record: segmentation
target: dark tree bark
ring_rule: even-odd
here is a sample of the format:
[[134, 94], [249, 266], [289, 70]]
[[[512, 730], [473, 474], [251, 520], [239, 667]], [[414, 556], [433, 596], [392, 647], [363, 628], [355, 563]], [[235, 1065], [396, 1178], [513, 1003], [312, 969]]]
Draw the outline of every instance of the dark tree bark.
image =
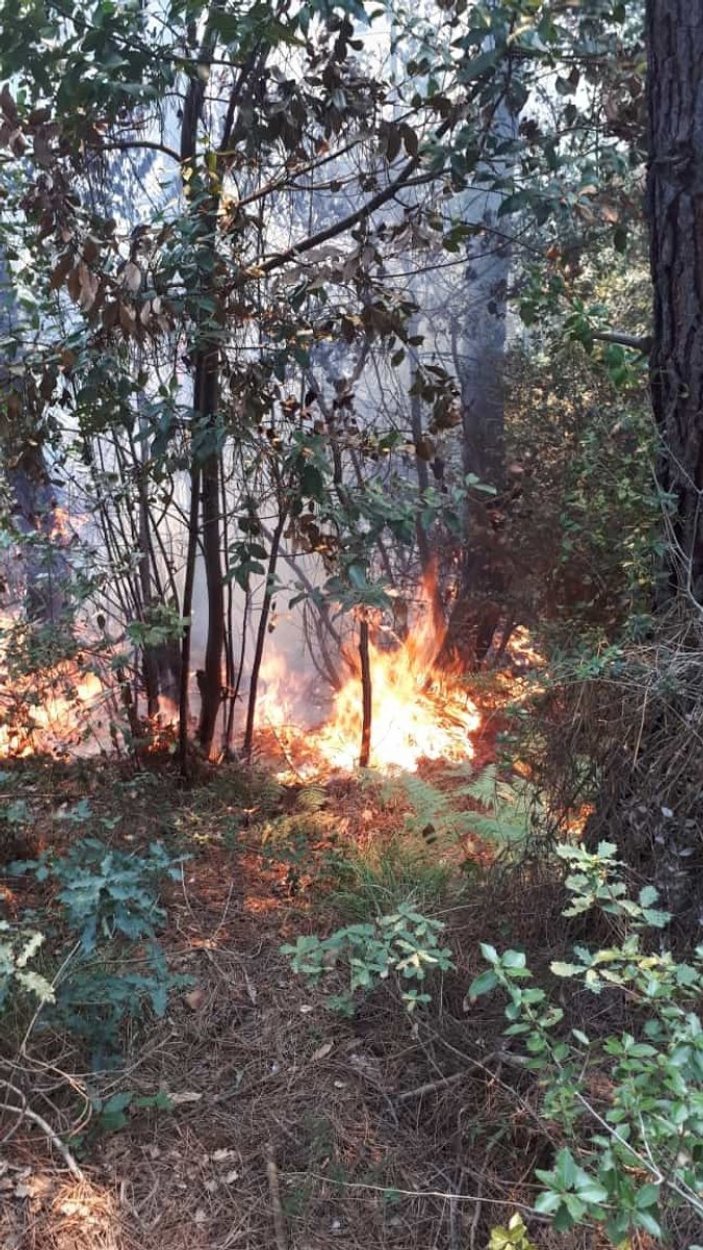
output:
[[362, 731], [359, 761], [359, 767], [364, 768], [369, 767], [371, 750], [372, 711], [373, 699], [370, 654], [369, 626], [367, 617], [363, 615], [360, 621], [359, 643], [360, 665], [362, 693]]
[[[192, 478], [199, 483], [202, 501], [202, 542], [207, 586], [208, 626], [204, 668], [198, 676], [201, 704], [198, 736], [205, 755], [210, 756], [223, 694], [222, 673], [225, 636], [225, 607], [220, 534], [220, 458], [216, 446], [216, 414], [219, 391], [219, 350], [216, 336], [206, 335], [198, 340], [193, 351], [194, 371], [194, 431], [210, 443], [201, 459], [198, 448], [193, 448]], [[184, 104], [181, 128], [180, 156], [184, 169], [195, 164], [197, 156], [197, 137], [205, 96], [205, 86], [216, 40], [211, 18], [221, 7], [221, 0], [214, 0], [199, 53], [199, 74], [191, 79]], [[218, 206], [217, 195], [210, 193], [200, 203], [193, 201], [204, 244], [214, 249]], [[187, 630], [183, 648], [184, 672], [181, 679], [181, 765], [185, 768], [184, 708], [187, 714], [187, 686], [189, 674], [185, 665], [186, 651], [190, 651], [190, 629]], [[199, 177], [192, 185], [193, 191], [200, 182]], [[191, 539], [194, 521], [191, 513]], [[209, 185], [206, 178], [201, 187]]]
[[652, 408], [662, 438], [657, 477], [662, 488], [673, 497], [670, 552], [664, 583], [660, 590], [660, 604], [681, 591], [703, 604], [703, 356], [703, 4], [690, 0], [647, 0], [649, 142], [649, 163], [647, 197], [654, 296], [654, 333], [650, 359]]
[[200, 497], [200, 469], [194, 462], [191, 469], [189, 525], [182, 612], [184, 623], [181, 650], [180, 684], [179, 695], [179, 760], [182, 777], [187, 778], [189, 770], [188, 741], [190, 661], [191, 657], [193, 596], [198, 534], [198, 524]]
[[[700, 623], [703, 600], [703, 520], [701, 513], [703, 478], [703, 4], [689, 0], [647, 0], [649, 151], [647, 198], [654, 314], [650, 367], [651, 402], [660, 437], [657, 470], [659, 484], [670, 496], [667, 548], [655, 599], [660, 624], [654, 630], [656, 678], [642, 680], [637, 657], [633, 680], [622, 696], [604, 692], [603, 713], [595, 712], [597, 732], [589, 720], [579, 731], [602, 771], [599, 798], [586, 830], [586, 843], [594, 849], [603, 836], [616, 842], [622, 860], [634, 870], [637, 882], [653, 881], [664, 905], [674, 918], [676, 940], [698, 942], [703, 911], [703, 805], [701, 801], [700, 716]], [[675, 601], [679, 602], [675, 627], [666, 619]], [[581, 754], [577, 739], [572, 753]]]
[[[203, 552], [205, 559], [205, 579], [208, 586], [208, 640], [205, 645], [205, 664], [200, 683], [200, 721], [198, 735], [206, 755], [212, 751], [216, 724], [223, 699], [223, 662], [225, 639], [225, 596], [220, 547], [220, 456], [212, 451], [203, 462]], [[218, 369], [214, 352], [199, 358], [195, 373], [196, 393], [199, 397], [196, 411], [210, 429], [214, 427]]]
[[258, 685], [269, 619], [274, 593], [275, 578], [281, 542], [288, 515], [287, 507], [281, 505], [280, 515], [272, 536], [267, 570], [265, 591], [258, 625], [255, 649], [252, 665], [243, 751], [244, 756], [247, 760], [251, 759], [256, 718]]

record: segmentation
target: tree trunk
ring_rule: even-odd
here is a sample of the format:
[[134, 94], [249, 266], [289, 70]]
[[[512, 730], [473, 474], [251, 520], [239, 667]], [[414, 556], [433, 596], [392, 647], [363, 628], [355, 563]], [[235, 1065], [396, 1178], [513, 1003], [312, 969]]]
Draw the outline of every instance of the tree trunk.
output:
[[[41, 625], [57, 625], [66, 613], [67, 588], [71, 572], [60, 529], [58, 504], [41, 442], [35, 431], [33, 418], [24, 410], [10, 418], [9, 413], [4, 417], [0, 437], [5, 474], [12, 497], [11, 514], [16, 530], [31, 540], [23, 545], [22, 555], [26, 582], [25, 608], [28, 620]], [[22, 334], [9, 272], [3, 256], [0, 252], [0, 333], [5, 340]], [[3, 360], [0, 364], [0, 395], [7, 401], [15, 390]], [[19, 398], [20, 408], [25, 408], [20, 393]]]
[[22, 555], [26, 580], [25, 605], [27, 619], [35, 624], [58, 626], [66, 612], [66, 591], [70, 576], [70, 568], [60, 531], [55, 491], [50, 481], [41, 445], [29, 442], [26, 448], [5, 471], [13, 495], [12, 518], [17, 530], [30, 540], [23, 546]]
[[651, 389], [653, 412], [662, 438], [657, 475], [661, 489], [672, 496], [671, 539], [666, 574], [659, 592], [660, 606], [680, 591], [703, 605], [703, 318], [703, 15], [703, 7], [688, 0], [650, 0], [647, 7], [649, 138], [649, 165], [647, 194], [654, 301], [654, 328], [651, 358]]
[[[467, 273], [467, 312], [452, 333], [452, 348], [461, 391], [462, 433], [462, 466], [465, 477], [471, 475], [500, 493], [504, 483], [505, 440], [504, 419], [504, 368], [507, 333], [508, 289], [512, 259], [509, 241], [502, 236], [498, 210], [502, 198], [493, 190], [469, 190], [463, 218], [485, 228], [469, 245]], [[495, 539], [490, 512], [485, 497], [469, 491], [465, 511], [465, 537], [457, 595], [449, 620], [440, 662], [468, 669], [479, 667], [490, 650], [500, 618], [505, 592], [504, 557]], [[497, 104], [491, 121], [490, 148], [516, 138], [518, 117], [508, 97], [509, 80], [503, 97]], [[490, 156], [487, 163], [493, 175], [510, 175], [512, 156]]]
[[[220, 467], [219, 454], [214, 450], [207, 455], [202, 466], [202, 536], [207, 588], [208, 626], [204, 668], [200, 682], [201, 708], [198, 736], [206, 756], [211, 754], [217, 719], [222, 703], [222, 669], [225, 634], [225, 616], [224, 587], [220, 545]], [[217, 394], [217, 361], [215, 349], [198, 357], [195, 380], [197, 416], [213, 434]]]
[[179, 696], [179, 758], [181, 775], [186, 779], [189, 774], [188, 742], [190, 661], [191, 657], [193, 595], [197, 549], [199, 508], [200, 504], [200, 470], [193, 459], [191, 471], [189, 525], [182, 612], [184, 622], [181, 649], [180, 685]]
[[[657, 470], [659, 485], [669, 496], [667, 548], [655, 597], [660, 622], [655, 630], [651, 680], [642, 679], [638, 654], [630, 681], [615, 697], [606, 690], [602, 724], [612, 726], [610, 733], [585, 733], [588, 750], [601, 768], [600, 796], [587, 828], [586, 844], [595, 849], [602, 836], [615, 841], [622, 859], [634, 870], [637, 882], [653, 881], [682, 938], [698, 942], [703, 911], [703, 811], [700, 750], [701, 724], [700, 641], [703, 598], [703, 522], [701, 514], [703, 479], [703, 7], [688, 0], [647, 0], [649, 147], [647, 198], [654, 311], [650, 374], [651, 402], [660, 437]], [[673, 627], [666, 618], [676, 600], [678, 612]]]
[[[222, 670], [225, 636], [225, 607], [220, 535], [220, 457], [217, 447], [216, 414], [219, 384], [219, 352], [217, 335], [197, 333], [194, 351], [194, 430], [205, 442], [205, 452], [200, 460], [198, 447], [193, 447], [192, 478], [200, 481], [202, 500], [202, 539], [206, 578], [208, 607], [208, 626], [204, 670], [198, 674], [201, 703], [198, 737], [206, 755], [210, 756], [223, 693]], [[190, 81], [182, 113], [180, 155], [184, 170], [196, 173], [198, 127], [201, 120], [210, 65], [216, 40], [212, 17], [222, 6], [221, 0], [214, 0], [206, 22], [204, 38], [198, 54], [199, 72]], [[194, 215], [204, 246], [211, 248], [213, 263], [217, 228], [218, 194], [214, 192], [207, 170], [202, 178], [199, 174], [188, 182], [188, 193], [192, 198]], [[186, 769], [183, 718], [183, 704], [187, 705], [187, 686], [189, 675], [186, 668], [181, 680], [181, 763]], [[190, 645], [190, 628], [183, 647], [184, 656]], [[193, 518], [191, 513], [191, 539], [193, 535]]]
[[363, 615], [360, 620], [359, 645], [362, 694], [362, 730], [359, 761], [360, 768], [367, 768], [370, 762], [371, 746], [372, 713], [373, 699], [370, 654], [369, 626], [367, 617]]
[[274, 592], [275, 579], [281, 541], [288, 515], [288, 509], [281, 504], [281, 511], [272, 537], [267, 570], [265, 591], [258, 625], [255, 649], [252, 665], [243, 751], [244, 756], [247, 760], [251, 759], [255, 726], [259, 676], [263, 657], [269, 618]]

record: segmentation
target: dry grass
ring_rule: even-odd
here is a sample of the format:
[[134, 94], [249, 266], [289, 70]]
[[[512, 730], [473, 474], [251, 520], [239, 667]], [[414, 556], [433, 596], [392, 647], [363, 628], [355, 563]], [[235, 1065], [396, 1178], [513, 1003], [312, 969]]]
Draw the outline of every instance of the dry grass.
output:
[[[514, 1082], [514, 1075], [483, 1063], [493, 1053], [502, 1022], [499, 1004], [465, 1015], [462, 995], [476, 957], [469, 926], [485, 919], [465, 909], [455, 917], [463, 972], [443, 985], [441, 1009], [419, 1029], [413, 1027], [392, 995], [377, 992], [350, 1021], [329, 1013], [316, 993], [291, 976], [279, 942], [314, 922], [305, 907], [277, 897], [266, 906], [253, 906], [255, 896], [270, 885], [251, 856], [227, 861], [214, 847], [199, 860], [172, 901], [171, 963], [194, 978], [193, 990], [174, 1001], [169, 1015], [134, 1046], [128, 1085], [143, 1094], [166, 1089], [175, 1100], [172, 1113], [136, 1112], [127, 1129], [93, 1143], [86, 1185], [77, 1189], [56, 1183], [58, 1160], [48, 1169], [46, 1143], [23, 1128], [18, 1145], [30, 1163], [40, 1191], [34, 1199], [11, 1202], [16, 1247], [88, 1250], [223, 1250], [236, 1246], [282, 1250], [276, 1239], [270, 1161], [274, 1159], [288, 1250], [368, 1249], [486, 1248], [490, 1226], [531, 1201], [530, 1175], [548, 1147], [531, 1104], [534, 1093]], [[536, 1225], [542, 1250], [554, 1244], [545, 1226]], [[572, 1247], [589, 1245], [583, 1235]], [[544, 914], [538, 903], [531, 916]]]
[[703, 908], [703, 789], [701, 785], [701, 760], [703, 753], [703, 626], [680, 609], [661, 622], [657, 637], [646, 645], [629, 648], [625, 654], [605, 664], [602, 671], [583, 680], [566, 682], [548, 692], [544, 713], [546, 748], [541, 770], [555, 822], [565, 824], [585, 803], [593, 805], [587, 824], [587, 837], [592, 843], [605, 839], [616, 842], [637, 883], [655, 883], [684, 936], [698, 929]]

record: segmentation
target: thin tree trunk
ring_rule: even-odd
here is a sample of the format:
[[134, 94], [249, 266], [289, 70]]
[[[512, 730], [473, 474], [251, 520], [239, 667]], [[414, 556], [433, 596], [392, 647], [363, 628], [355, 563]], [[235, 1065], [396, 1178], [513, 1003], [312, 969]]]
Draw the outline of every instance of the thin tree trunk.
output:
[[282, 508], [280, 515], [272, 536], [266, 579], [266, 586], [257, 633], [256, 643], [252, 666], [243, 751], [246, 760], [251, 758], [255, 725], [258, 684], [273, 593], [273, 587], [281, 540], [287, 519], [288, 513], [286, 508]]
[[[234, 588], [233, 579], [230, 575], [227, 579], [226, 594], [224, 653], [225, 664], [226, 706], [222, 743], [223, 755], [229, 757], [231, 750], [234, 715], [234, 702], [233, 695], [236, 678], [234, 650]], [[228, 572], [229, 533], [227, 516], [228, 508], [227, 491], [225, 479], [224, 466], [222, 466], [220, 485], [221, 496], [222, 537], [226, 568]]]
[[[219, 485], [219, 454], [216, 448], [215, 418], [218, 399], [218, 345], [211, 333], [196, 333], [194, 348], [194, 430], [205, 439], [213, 441], [196, 469], [197, 449], [193, 448], [193, 479], [202, 485], [203, 550], [207, 583], [208, 627], [204, 670], [200, 684], [201, 708], [198, 736], [206, 755], [210, 756], [222, 695], [222, 662], [224, 643], [224, 593], [220, 546]], [[199, 71], [190, 81], [182, 112], [180, 156], [185, 170], [197, 175], [197, 138], [205, 97], [205, 86], [217, 37], [212, 17], [222, 8], [222, 0], [214, 0], [207, 17], [204, 36], [198, 55]], [[189, 184], [188, 192], [193, 198], [194, 216], [203, 244], [214, 251], [217, 226], [218, 197], [212, 191], [209, 176], [206, 171], [203, 178], [194, 175]], [[181, 768], [187, 768], [187, 728], [181, 722]], [[197, 532], [197, 517], [194, 521], [191, 499], [189, 547], [194, 544]], [[187, 703], [188, 665], [181, 677], [181, 704]], [[190, 628], [183, 639], [190, 660]], [[184, 616], [192, 611], [192, 584], [189, 607], [184, 606]], [[194, 195], [198, 188], [206, 193], [204, 200]], [[189, 572], [194, 575], [194, 554]]]
[[[150, 517], [145, 474], [146, 470], [146, 444], [140, 392], [137, 404], [140, 426], [142, 452], [137, 471], [137, 484], [139, 515], [139, 573], [143, 610], [147, 612], [153, 601], [149, 537]], [[147, 713], [150, 719], [158, 714], [159, 678], [157, 659], [152, 646], [144, 645], [142, 652], [143, 675], [147, 704]]]
[[372, 685], [369, 642], [369, 627], [368, 620], [364, 614], [360, 619], [359, 648], [361, 671], [362, 701], [362, 730], [359, 766], [364, 769], [369, 766], [371, 749], [372, 707]]
[[200, 498], [200, 472], [198, 466], [194, 464], [191, 471], [191, 491], [188, 541], [183, 598], [183, 631], [181, 655], [181, 670], [179, 700], [179, 759], [181, 775], [187, 779], [189, 772], [188, 743], [190, 660], [191, 654], [193, 594], [198, 537], [198, 525]]
[[219, 456], [210, 456], [202, 468], [202, 502], [203, 542], [207, 588], [208, 614], [208, 627], [203, 676], [200, 684], [201, 696], [201, 711], [198, 735], [205, 754], [210, 758], [219, 713], [222, 705], [222, 666], [225, 637], [225, 604], [220, 542], [219, 479]]

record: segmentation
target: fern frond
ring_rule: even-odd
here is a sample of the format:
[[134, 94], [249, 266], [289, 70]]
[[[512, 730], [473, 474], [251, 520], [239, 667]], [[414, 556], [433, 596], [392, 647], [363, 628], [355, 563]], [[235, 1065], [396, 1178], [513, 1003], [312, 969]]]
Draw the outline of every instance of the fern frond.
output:
[[296, 810], [300, 812], [309, 813], [313, 813], [319, 811], [326, 805], [328, 796], [324, 787], [319, 784], [311, 783], [301, 788], [296, 797]]

